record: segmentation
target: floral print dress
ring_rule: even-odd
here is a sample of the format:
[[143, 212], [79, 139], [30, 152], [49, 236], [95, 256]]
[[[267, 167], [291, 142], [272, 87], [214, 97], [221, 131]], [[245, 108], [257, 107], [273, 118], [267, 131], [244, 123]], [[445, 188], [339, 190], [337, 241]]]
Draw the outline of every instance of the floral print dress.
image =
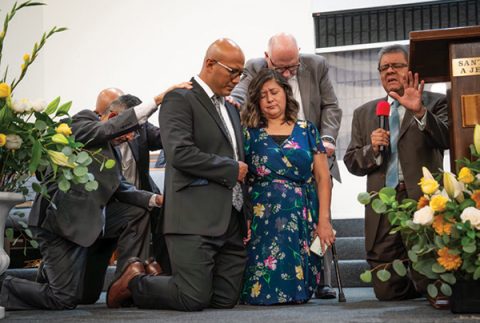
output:
[[260, 305], [266, 305], [284, 303], [301, 303], [309, 300], [320, 279], [321, 258], [309, 251], [309, 247], [318, 222], [318, 200], [313, 173], [313, 157], [317, 152], [326, 153], [318, 131], [309, 121], [297, 121], [290, 136], [279, 146], [263, 128], [249, 128], [245, 130], [245, 141], [246, 161], [249, 167], [249, 192], [253, 210], [253, 217], [251, 226], [252, 234], [248, 247], [248, 258], [241, 298], [241, 303]]

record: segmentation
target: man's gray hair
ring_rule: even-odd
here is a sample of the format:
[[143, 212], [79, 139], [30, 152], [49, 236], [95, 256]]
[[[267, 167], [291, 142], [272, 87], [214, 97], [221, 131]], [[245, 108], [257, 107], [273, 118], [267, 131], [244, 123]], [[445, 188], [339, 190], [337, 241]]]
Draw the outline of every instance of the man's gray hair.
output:
[[378, 65], [380, 65], [381, 58], [386, 54], [393, 53], [403, 53], [404, 57], [408, 63], [409, 55], [407, 46], [402, 45], [398, 44], [394, 44], [392, 45], [386, 46], [382, 48], [381, 49], [378, 54]]

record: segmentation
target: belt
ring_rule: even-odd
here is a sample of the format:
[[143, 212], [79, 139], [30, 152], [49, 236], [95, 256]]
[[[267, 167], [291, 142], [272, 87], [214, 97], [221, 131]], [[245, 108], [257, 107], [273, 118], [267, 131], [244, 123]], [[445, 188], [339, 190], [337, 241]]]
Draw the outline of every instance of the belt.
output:
[[400, 181], [396, 188], [397, 193], [398, 192], [401, 192], [406, 191], [406, 185], [404, 181]]

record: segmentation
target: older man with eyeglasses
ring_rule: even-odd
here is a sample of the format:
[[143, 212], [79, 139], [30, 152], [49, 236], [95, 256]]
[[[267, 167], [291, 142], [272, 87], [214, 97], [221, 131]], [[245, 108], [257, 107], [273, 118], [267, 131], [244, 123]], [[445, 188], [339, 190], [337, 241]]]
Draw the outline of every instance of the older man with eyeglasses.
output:
[[[404, 46], [395, 44], [382, 48], [379, 53], [378, 69], [381, 82], [385, 92], [385, 96], [366, 103], [356, 109], [352, 119], [351, 141], [344, 157], [345, 166], [353, 174], [359, 176], [367, 176], [367, 192], [378, 191], [385, 186], [395, 188], [398, 201], [408, 198], [417, 200], [423, 195], [418, 184], [422, 175], [422, 166], [435, 170], [443, 167], [443, 153], [449, 146], [448, 118], [446, 97], [441, 94], [424, 91], [424, 82], [419, 80], [419, 75], [408, 70], [408, 52]], [[399, 232], [390, 233], [392, 228], [387, 216], [378, 216], [369, 205], [365, 210], [365, 246], [367, 260], [371, 268], [383, 268], [395, 259], [408, 259], [407, 251]], [[425, 292], [426, 282], [411, 270], [408, 276], [401, 277], [394, 272], [388, 282], [382, 282], [373, 274], [373, 285], [376, 296], [379, 300], [400, 300], [418, 297]], [[390, 104], [390, 111], [385, 112], [388, 117], [389, 129], [380, 128], [376, 111], [385, 106], [387, 111]]]
[[[288, 81], [293, 91], [294, 96], [299, 105], [298, 119], [311, 121], [319, 130], [329, 158], [330, 173], [339, 183], [341, 179], [339, 169], [335, 157], [336, 139], [340, 128], [342, 112], [338, 105], [338, 101], [328, 75], [328, 65], [325, 59], [319, 55], [299, 53], [299, 48], [294, 36], [284, 33], [278, 33], [270, 38], [264, 57], [252, 59], [247, 62], [240, 83], [236, 86], [231, 95], [232, 99], [240, 106], [245, 103], [248, 87], [251, 81], [262, 69], [267, 68], [273, 69], [281, 73]], [[321, 283], [316, 294], [318, 298], [336, 298], [335, 290], [331, 289], [331, 255], [329, 251], [325, 256], [324, 271]]]

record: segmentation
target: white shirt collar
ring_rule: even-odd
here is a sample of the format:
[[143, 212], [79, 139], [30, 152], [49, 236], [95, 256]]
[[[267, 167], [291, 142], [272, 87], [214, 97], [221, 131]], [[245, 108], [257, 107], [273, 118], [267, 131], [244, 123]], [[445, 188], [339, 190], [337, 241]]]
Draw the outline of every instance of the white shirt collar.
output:
[[197, 82], [202, 88], [205, 91], [209, 98], [212, 98], [215, 94], [207, 84], [197, 75], [195, 75], [194, 78]]

